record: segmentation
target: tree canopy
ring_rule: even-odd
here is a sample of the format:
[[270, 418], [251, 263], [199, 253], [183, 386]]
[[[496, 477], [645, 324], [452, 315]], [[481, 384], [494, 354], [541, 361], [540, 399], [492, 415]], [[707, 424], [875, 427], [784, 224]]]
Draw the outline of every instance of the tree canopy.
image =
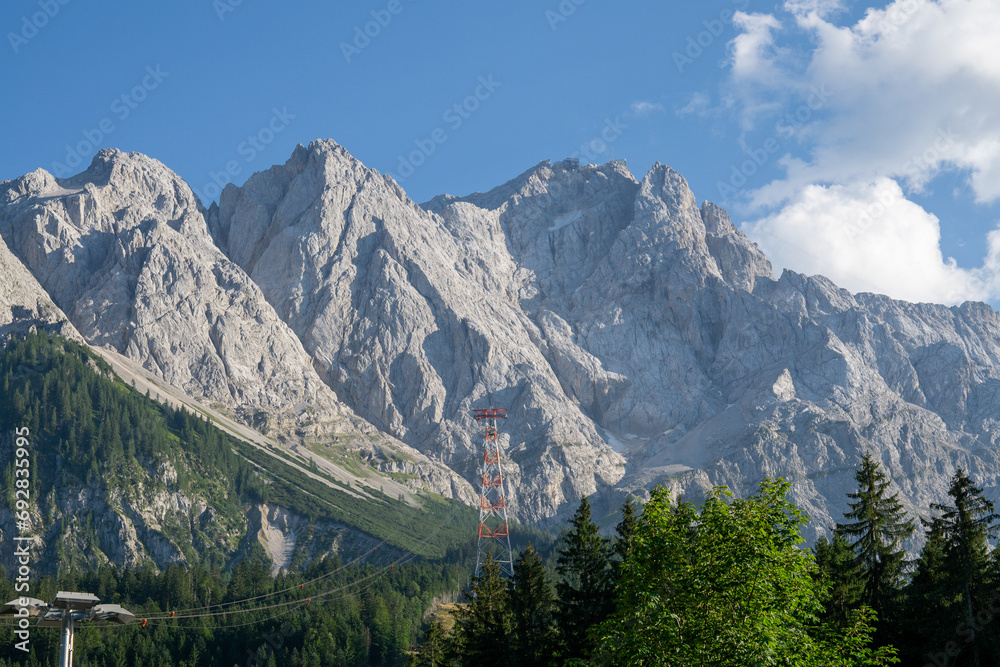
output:
[[914, 534], [915, 524], [907, 515], [898, 496], [898, 492], [890, 494], [891, 481], [870, 452], [866, 452], [855, 475], [859, 486], [855, 492], [848, 493], [850, 511], [845, 513], [845, 518], [852, 521], [837, 525], [837, 533], [844, 537], [855, 554], [856, 572], [862, 584], [861, 601], [872, 608], [881, 619], [887, 620], [895, 614], [904, 579], [905, 555], [901, 542]]
[[838, 665], [882, 664], [891, 658], [892, 650], [873, 652], [866, 646], [871, 631], [869, 614], [853, 615], [849, 629], [840, 632], [818, 622], [826, 587], [814, 577], [816, 566], [811, 554], [799, 548], [799, 530], [807, 518], [786, 498], [788, 482], [769, 479], [748, 499], [733, 499], [727, 489], [715, 489], [699, 512], [691, 503], [674, 502], [669, 491], [659, 487], [644, 508], [634, 534], [631, 555], [625, 562], [617, 590], [617, 611], [599, 628], [600, 654], [608, 665], [746, 665], [761, 664]]

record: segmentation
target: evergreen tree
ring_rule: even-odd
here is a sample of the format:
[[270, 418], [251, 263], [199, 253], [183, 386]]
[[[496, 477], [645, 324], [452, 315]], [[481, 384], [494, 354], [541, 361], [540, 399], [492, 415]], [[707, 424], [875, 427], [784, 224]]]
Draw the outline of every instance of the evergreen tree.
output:
[[563, 650], [563, 659], [584, 659], [592, 653], [593, 643], [587, 634], [590, 629], [605, 620], [614, 608], [614, 584], [611, 565], [611, 549], [608, 544], [608, 540], [599, 534], [597, 525], [592, 521], [589, 501], [584, 497], [571, 521], [571, 529], [565, 537], [557, 561], [557, 571], [560, 577], [556, 587], [558, 596], [557, 619]]
[[515, 564], [513, 576], [508, 582], [508, 594], [513, 620], [513, 631], [511, 641], [513, 664], [524, 667], [539, 667], [554, 664], [554, 651], [556, 647], [556, 634], [554, 621], [555, 597], [543, 563], [536, 550], [529, 543]]
[[614, 543], [614, 552], [616, 557], [615, 566], [615, 574], [616, 580], [620, 572], [620, 568], [631, 552], [633, 540], [638, 521], [635, 504], [632, 499], [628, 498], [622, 507], [622, 520], [616, 525], [616, 539]]
[[858, 576], [858, 568], [854, 553], [849, 544], [840, 533], [835, 531], [831, 542], [824, 536], [818, 539], [813, 549], [818, 569], [828, 586], [828, 596], [824, 605], [825, 609], [822, 619], [835, 627], [844, 628], [848, 626], [851, 612], [859, 606], [864, 585]]
[[859, 577], [863, 585], [861, 601], [877, 613], [880, 641], [885, 642], [895, 622], [905, 565], [905, 552], [901, 545], [902, 541], [912, 536], [916, 525], [909, 519], [896, 493], [889, 495], [890, 480], [869, 451], [854, 475], [859, 485], [858, 491], [846, 494], [855, 502], [848, 502], [851, 511], [843, 515], [852, 522], [837, 525], [837, 530], [848, 542], [855, 555]]
[[412, 652], [408, 667], [444, 667], [455, 664], [453, 661], [449, 660], [447, 653], [448, 643], [448, 634], [440, 622], [432, 621], [427, 631], [420, 646]]
[[997, 640], [997, 629], [979, 620], [985, 612], [991, 616], [993, 612], [986, 610], [990, 597], [988, 576], [990, 568], [988, 538], [995, 534], [999, 517], [994, 511], [994, 504], [983, 496], [983, 490], [975, 486], [963, 469], [959, 468], [954, 475], [949, 491], [953, 505], [932, 504], [932, 509], [941, 513], [932, 523], [932, 530], [938, 531], [944, 540], [943, 568], [945, 573], [943, 597], [947, 599], [950, 595], [958, 599], [958, 605], [952, 605], [953, 615], [961, 619], [957, 631], [966, 646], [959, 658], [959, 665], [964, 660], [976, 667], [982, 666], [984, 653], [989, 645]]
[[958, 607], [959, 597], [948, 592], [949, 587], [946, 559], [946, 540], [941, 526], [932, 524], [927, 533], [927, 538], [916, 564], [915, 571], [905, 591], [905, 616], [908, 622], [903, 625], [903, 633], [900, 638], [901, 653], [906, 663], [924, 664], [920, 660], [954, 639], [955, 620], [949, 629], [947, 619], [953, 618], [948, 609]]
[[513, 627], [506, 584], [502, 581], [500, 566], [489, 553], [479, 576], [473, 578], [470, 589], [467, 593], [471, 601], [457, 612], [453, 647], [454, 657], [461, 665], [475, 665], [483, 667], [505, 667], [509, 664], [510, 639]]

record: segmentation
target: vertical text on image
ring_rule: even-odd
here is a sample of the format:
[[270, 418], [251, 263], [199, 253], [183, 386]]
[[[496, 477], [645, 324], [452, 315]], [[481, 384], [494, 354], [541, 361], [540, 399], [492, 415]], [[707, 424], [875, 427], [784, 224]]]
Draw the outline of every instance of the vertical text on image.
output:
[[28, 599], [31, 571], [28, 544], [31, 540], [30, 491], [31, 459], [30, 440], [30, 429], [26, 426], [15, 428], [14, 513], [18, 534], [14, 539], [15, 545], [14, 555], [17, 566], [17, 575], [15, 579], [15, 591], [20, 594], [16, 604], [15, 617], [18, 621], [17, 628], [14, 633], [16, 638], [15, 648], [28, 653], [30, 640]]

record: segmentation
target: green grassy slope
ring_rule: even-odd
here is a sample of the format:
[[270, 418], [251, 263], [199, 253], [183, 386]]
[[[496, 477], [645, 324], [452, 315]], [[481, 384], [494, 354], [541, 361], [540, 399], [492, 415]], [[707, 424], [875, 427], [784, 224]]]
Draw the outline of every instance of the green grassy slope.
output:
[[[245, 509], [255, 503], [270, 502], [312, 519], [338, 522], [361, 530], [393, 546], [425, 556], [440, 556], [450, 547], [468, 540], [476, 520], [473, 509], [439, 497], [424, 496], [419, 508], [366, 488], [367, 498], [312, 478], [285, 462], [222, 431], [200, 416], [157, 403], [118, 380], [107, 363], [76, 342], [41, 332], [11, 343], [0, 355], [0, 462], [7, 506], [14, 508], [14, 428], [28, 428], [34, 454], [30, 473], [36, 528], [45, 535], [47, 557], [54, 563], [69, 563], [81, 558], [94, 565], [105, 561], [109, 515], [141, 509], [150, 496], [180, 494], [213, 509], [209, 523], [180, 515], [160, 526], [163, 534], [183, 552], [188, 562], [230, 560], [236, 555], [239, 527], [245, 524]], [[87, 502], [71, 502], [74, 496], [101, 499], [111, 511], [90, 511]]]

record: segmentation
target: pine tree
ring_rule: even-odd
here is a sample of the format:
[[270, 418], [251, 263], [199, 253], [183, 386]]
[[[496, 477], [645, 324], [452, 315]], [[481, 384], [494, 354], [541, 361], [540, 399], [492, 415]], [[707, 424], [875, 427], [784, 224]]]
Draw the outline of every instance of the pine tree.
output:
[[616, 539], [614, 543], [614, 552], [617, 559], [615, 563], [615, 579], [619, 576], [622, 563], [627, 559], [631, 551], [634, 536], [638, 523], [635, 504], [630, 497], [622, 506], [622, 520], [616, 525]]
[[952, 619], [954, 615], [949, 613], [949, 607], [956, 607], [959, 601], [957, 597], [948, 593], [949, 584], [946, 569], [946, 541], [940, 525], [932, 525], [927, 532], [927, 538], [916, 564], [914, 573], [905, 591], [905, 616], [907, 620], [899, 643], [902, 649], [902, 656], [907, 663], [922, 664], [920, 660], [953, 639], [956, 621], [951, 622], [950, 627], [947, 619]]
[[847, 503], [852, 510], [843, 516], [854, 521], [837, 525], [837, 530], [848, 542], [856, 557], [859, 578], [863, 584], [861, 602], [872, 608], [878, 616], [879, 638], [884, 643], [896, 621], [895, 614], [898, 605], [905, 565], [905, 552], [901, 546], [902, 541], [912, 536], [916, 525], [907, 515], [896, 493], [887, 495], [891, 482], [870, 452], [865, 455], [855, 476], [859, 486], [857, 491], [846, 495], [854, 501]]
[[508, 582], [508, 596], [513, 619], [512, 648], [513, 664], [526, 667], [539, 667], [554, 664], [554, 650], [556, 646], [556, 636], [554, 620], [555, 602], [554, 592], [538, 552], [529, 543], [515, 564], [513, 576]]
[[975, 486], [963, 469], [959, 468], [952, 479], [949, 494], [953, 500], [953, 505], [932, 504], [932, 509], [941, 513], [932, 523], [932, 530], [939, 532], [944, 541], [943, 569], [946, 574], [944, 596], [951, 595], [958, 598], [958, 604], [951, 607], [961, 621], [958, 632], [965, 640], [972, 665], [978, 667], [983, 664], [982, 657], [985, 648], [991, 640], [996, 641], [997, 631], [985, 623], [977, 622], [989, 602], [988, 576], [990, 567], [988, 538], [996, 533], [1000, 517], [994, 511], [994, 504], [983, 496], [983, 490]]
[[831, 542], [824, 536], [818, 539], [813, 548], [817, 565], [822, 577], [828, 583], [829, 591], [824, 606], [823, 620], [836, 628], [847, 628], [850, 621], [850, 612], [858, 607], [863, 590], [863, 584], [858, 576], [858, 568], [854, 553], [849, 544], [841, 534], [835, 531]]
[[599, 534], [597, 525], [592, 521], [589, 500], [583, 498], [571, 522], [571, 531], [565, 536], [563, 546], [558, 555], [557, 569], [560, 579], [556, 587], [558, 596], [557, 619], [562, 639], [564, 659], [584, 659], [592, 653], [593, 643], [588, 636], [588, 630], [605, 620], [614, 608], [614, 584], [611, 563], [611, 549], [608, 544], [608, 540]]
[[509, 641], [512, 631], [512, 621], [506, 584], [501, 578], [500, 566], [489, 553], [478, 578], [474, 576], [468, 595], [471, 599], [470, 603], [460, 609], [456, 616], [453, 650], [459, 663], [463, 665], [475, 665], [485, 667], [507, 667], [509, 659]]
[[448, 634], [439, 621], [432, 621], [425, 635], [421, 644], [411, 655], [408, 667], [443, 667], [453, 663], [448, 660], [446, 654]]

